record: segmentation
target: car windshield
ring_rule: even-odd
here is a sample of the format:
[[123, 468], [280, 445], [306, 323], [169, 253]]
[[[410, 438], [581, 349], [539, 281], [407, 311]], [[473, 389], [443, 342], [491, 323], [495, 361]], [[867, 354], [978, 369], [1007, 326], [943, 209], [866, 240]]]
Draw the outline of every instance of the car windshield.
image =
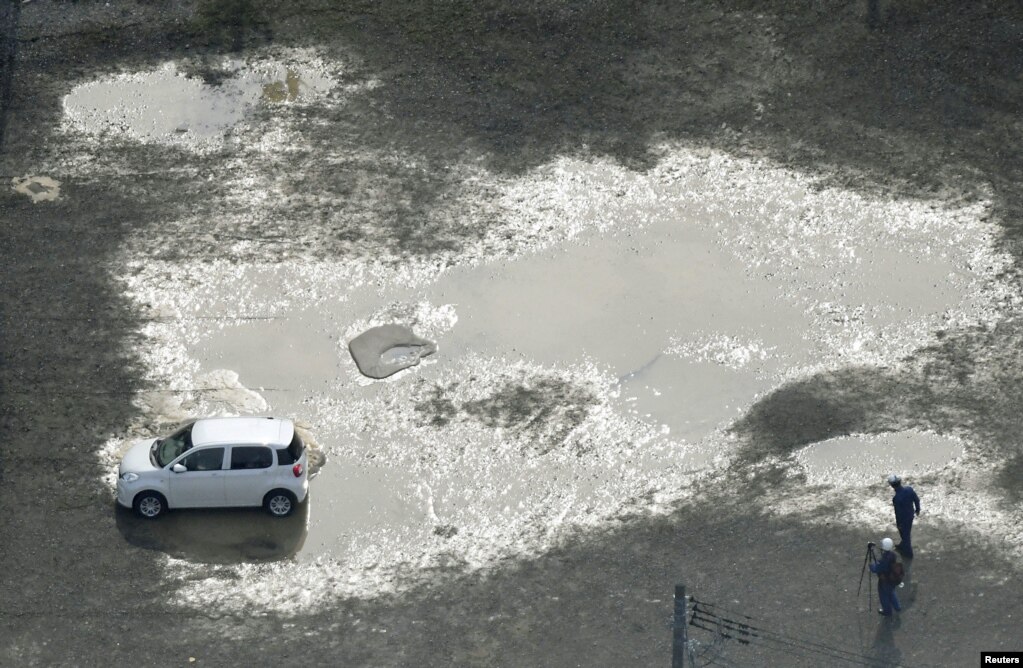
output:
[[162, 468], [166, 466], [183, 453], [192, 447], [191, 431], [194, 423], [191, 423], [183, 427], [173, 434], [165, 438], [157, 440], [153, 447], [152, 453], [158, 466]]

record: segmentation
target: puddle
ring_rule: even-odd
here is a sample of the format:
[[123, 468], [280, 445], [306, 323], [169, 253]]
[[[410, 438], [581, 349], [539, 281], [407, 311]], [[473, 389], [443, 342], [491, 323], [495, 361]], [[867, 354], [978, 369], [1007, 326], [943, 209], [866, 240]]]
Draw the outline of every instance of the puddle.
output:
[[137, 517], [131, 510], [118, 506], [116, 510], [116, 525], [127, 542], [137, 547], [163, 552], [171, 556], [191, 561], [207, 563], [229, 563], [277, 561], [291, 558], [302, 550], [306, 539], [311, 503], [300, 504], [291, 516], [284, 518], [272, 518], [262, 509], [184, 509], [167, 512], [157, 520], [148, 520]]
[[302, 93], [303, 87], [307, 86], [298, 73], [292, 69], [287, 69], [285, 74], [284, 81], [275, 81], [271, 83], [262, 85], [262, 94], [263, 98], [270, 102], [278, 103], [288, 101], [295, 101]]
[[884, 483], [892, 471], [906, 479], [943, 468], [963, 454], [963, 444], [960, 440], [928, 432], [910, 430], [893, 433], [840, 437], [812, 444], [797, 451], [794, 456], [805, 471], [809, 484], [851, 485]]
[[292, 312], [286, 317], [275, 317], [221, 322], [208, 330], [201, 343], [201, 357], [205, 367], [223, 368], [241, 371], [240, 380], [247, 388], [286, 388], [294, 393], [321, 389], [336, 379], [340, 369], [337, 354], [338, 327], [336, 318], [342, 313], [331, 314], [315, 309], [307, 309]]
[[[190, 268], [143, 262], [127, 281], [135, 298], [178, 315], [176, 322], [152, 326], [153, 349], [145, 352], [155, 378], [188, 386], [201, 373], [230, 368], [244, 387], [259, 388], [270, 412], [310, 424], [330, 460], [311, 485], [310, 533], [296, 559], [310, 567], [287, 585], [308, 590], [310, 577], [321, 577], [323, 597], [387, 590], [399, 569], [425, 569], [448, 557], [478, 568], [505, 554], [522, 554], [554, 543], [564, 527], [599, 526], [625, 511], [660, 512], [686, 494], [693, 477], [725, 462], [733, 446], [721, 431], [763, 394], [796, 377], [849, 364], [895, 363], [899, 356], [928, 341], [929, 332], [983, 313], [988, 304], [981, 271], [998, 263], [984, 256], [989, 238], [969, 211], [946, 212], [816, 189], [791, 173], [736, 161], [687, 157], [682, 152], [646, 175], [582, 161], [560, 161], [556, 175], [540, 170], [507, 186], [519, 200], [508, 229], [524, 231], [519, 252], [481, 263], [472, 258], [410, 285], [404, 268], [368, 279], [372, 260], [237, 266], [229, 261]], [[843, 485], [897, 469], [909, 476], [944, 465], [962, 451], [949, 440], [908, 432], [876, 443], [870, 439], [817, 444], [800, 453], [799, 461], [826, 484]], [[368, 328], [396, 321], [437, 342], [444, 352], [381, 382], [365, 381], [344, 344]], [[273, 318], [219, 323], [201, 319], [211, 313], [268, 314]], [[573, 238], [555, 243], [537, 236], [548, 225]], [[382, 350], [397, 359], [414, 351], [401, 345]], [[199, 604], [206, 595], [197, 589], [182, 594]], [[198, 286], [178, 276], [203, 276]]]
[[195, 390], [205, 401], [229, 406], [234, 410], [249, 413], [261, 412], [267, 410], [267, 402], [260, 394], [244, 386], [239, 380], [238, 374], [228, 369], [216, 369], [207, 373], [202, 374], [197, 377]]
[[380, 356], [380, 363], [386, 366], [396, 366], [403, 368], [416, 364], [423, 355], [424, 346], [395, 346], [383, 352]]
[[388, 530], [401, 527], [425, 530], [429, 520], [414, 480], [401, 470], [386, 466], [367, 465], [365, 461], [347, 457], [332, 457], [329, 466], [325, 467], [311, 486], [318, 492], [313, 502], [317, 507], [311, 515], [306, 548], [298, 558], [303, 561], [313, 560], [324, 554], [343, 559], [361, 551], [367, 541], [382, 540], [380, 536]]
[[[256, 286], [246, 299], [276, 294], [279, 300], [252, 312], [273, 312], [276, 318], [226, 325], [196, 338], [187, 351], [203, 368], [225, 366], [235, 371], [246, 387], [265, 387], [271, 411], [313, 424], [331, 460], [314, 482], [315, 504], [330, 513], [315, 518], [301, 559], [343, 554], [354, 563], [367, 561], [374, 550], [399, 551], [437, 539], [436, 526], [456, 527], [451, 540], [465, 548], [522, 532], [538, 533], [563, 521], [584, 522], [611, 511], [616, 499], [640, 495], [669, 471], [681, 488], [684, 474], [708, 467], [730, 447], [720, 436], [721, 429], [794, 370], [841, 358], [847, 321], [819, 315], [818, 303], [860, 312], [858, 326], [877, 332], [906, 328], [931, 301], [895, 288], [944, 281], [952, 264], [939, 256], [928, 266], [893, 261], [887, 287], [864, 304], [834, 291], [835, 280], [859, 281], [872, 265], [853, 263], [839, 271], [826, 262], [804, 267], [795, 284], [776, 266], [774, 273], [750, 273], [748, 262], [724, 242], [714, 218], [696, 209], [685, 214], [690, 224], [678, 225], [685, 201], [668, 215], [609, 233], [583, 232], [573, 241], [512, 260], [450, 270], [422, 290], [420, 304], [453, 303], [459, 316], [437, 340], [446, 353], [432, 365], [414, 367], [391, 383], [364, 385], [340, 337], [352, 323], [381, 317], [377, 285], [350, 289], [345, 300], [321, 300], [314, 309], [283, 302], [272, 287], [289, 281], [278, 272], [247, 271], [244, 282]], [[409, 354], [413, 348], [389, 342], [376, 356]], [[877, 254], [888, 258], [904, 251], [885, 249]], [[317, 293], [332, 294], [330, 287], [316, 285]]]
[[691, 442], [698, 442], [739, 416], [755, 395], [769, 391], [774, 383], [768, 378], [712, 362], [662, 355], [653, 364], [636, 374], [620, 379], [622, 403], [628, 413], [668, 428], [670, 435]]
[[219, 85], [209, 85], [200, 78], [186, 75], [173, 60], [154, 70], [114, 75], [78, 85], [64, 99], [65, 120], [69, 128], [88, 134], [120, 136], [145, 143], [166, 144], [196, 149], [219, 143], [232, 128], [242, 122], [252, 109], [261, 102], [276, 104], [299, 101], [310, 101], [326, 94], [337, 83], [329, 66], [309, 52], [294, 49], [276, 58], [248, 60], [225, 59], [215, 67], [222, 79]]

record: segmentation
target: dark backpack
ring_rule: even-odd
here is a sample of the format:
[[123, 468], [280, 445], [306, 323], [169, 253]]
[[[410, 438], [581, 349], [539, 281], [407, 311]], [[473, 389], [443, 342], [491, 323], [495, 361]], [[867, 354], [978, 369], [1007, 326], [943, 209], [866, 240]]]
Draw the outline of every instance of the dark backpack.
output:
[[891, 565], [887, 578], [889, 583], [895, 586], [897, 586], [903, 582], [904, 576], [904, 567], [902, 562], [896, 559]]

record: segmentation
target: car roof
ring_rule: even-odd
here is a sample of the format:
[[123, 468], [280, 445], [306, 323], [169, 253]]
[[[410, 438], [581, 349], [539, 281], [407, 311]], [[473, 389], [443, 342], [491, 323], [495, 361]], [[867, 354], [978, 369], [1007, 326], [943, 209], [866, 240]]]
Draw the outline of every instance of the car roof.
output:
[[293, 420], [267, 417], [230, 417], [226, 418], [207, 418], [196, 421], [191, 432], [193, 446], [199, 446], [220, 443], [232, 443], [261, 444], [283, 446], [290, 444], [294, 433]]

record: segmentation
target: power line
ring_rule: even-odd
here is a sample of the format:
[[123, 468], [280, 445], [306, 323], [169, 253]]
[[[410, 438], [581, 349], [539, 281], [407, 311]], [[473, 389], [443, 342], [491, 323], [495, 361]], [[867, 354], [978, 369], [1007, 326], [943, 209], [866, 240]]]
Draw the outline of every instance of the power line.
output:
[[[697, 609], [694, 613], [694, 622], [717, 623], [722, 630], [717, 631], [727, 639], [735, 640], [741, 644], [751, 645], [784, 651], [802, 652], [794, 655], [818, 654], [831, 659], [863, 666], [873, 666], [877, 663], [872, 657], [825, 645], [779, 634], [736, 622], [725, 618], [711, 616]], [[702, 625], [698, 628], [709, 629]]]
[[[728, 639], [737, 639], [740, 643], [759, 646], [784, 652], [793, 656], [804, 656], [808, 653], [821, 655], [832, 659], [863, 666], [876, 666], [881, 659], [821, 643], [764, 629], [718, 615], [705, 608], [714, 605], [704, 602], [705, 610], [700, 610], [698, 606], [694, 606], [693, 622], [717, 623], [719, 627], [718, 632]], [[701, 624], [693, 624], [699, 628], [715, 631]], [[734, 613], [747, 619], [754, 619], [750, 616]]]
[[729, 632], [732, 637], [743, 644], [752, 644], [756, 642], [769, 643], [776, 643], [783, 646], [823, 655], [833, 659], [842, 660], [853, 664], [871, 666], [877, 662], [872, 657], [824, 644], [759, 628], [746, 623], [737, 621], [717, 615], [710, 611], [700, 610], [697, 604], [694, 608], [693, 619], [710, 623], [717, 623]]
[[704, 601], [699, 601], [694, 598], [690, 626], [710, 632], [725, 640], [735, 641], [741, 644], [779, 651], [795, 656], [818, 655], [855, 665], [876, 666], [882, 659], [833, 646], [826, 643], [776, 632], [753, 624], [756, 618]]
[[702, 646], [699, 652], [694, 651], [697, 641], [690, 641], [690, 660], [693, 666], [703, 665], [726, 666], [730, 665], [723, 653], [724, 643], [730, 636], [721, 632], [723, 630], [719, 627], [715, 628], [706, 627], [691, 621], [691, 625], [695, 627], [710, 631], [713, 635], [710, 643]]
[[47, 316], [19, 315], [16, 320], [25, 321], [57, 321], [80, 322], [95, 322], [99, 321], [110, 322], [170, 322], [188, 320], [235, 321], [257, 321], [290, 320], [291, 316], [267, 315], [174, 316], [144, 316], [135, 318], [128, 316], [108, 316], [104, 315], [88, 316]]
[[3, 389], [0, 394], [15, 395], [29, 395], [43, 393], [56, 397], [87, 396], [133, 396], [137, 394], [172, 393], [202, 393], [228, 391], [273, 392], [292, 392], [307, 391], [313, 388], [289, 388], [267, 387], [252, 388], [238, 387], [179, 388], [136, 389], [85, 390], [58, 392], [48, 391], [44, 383], [36, 383], [38, 388], [33, 390]]

